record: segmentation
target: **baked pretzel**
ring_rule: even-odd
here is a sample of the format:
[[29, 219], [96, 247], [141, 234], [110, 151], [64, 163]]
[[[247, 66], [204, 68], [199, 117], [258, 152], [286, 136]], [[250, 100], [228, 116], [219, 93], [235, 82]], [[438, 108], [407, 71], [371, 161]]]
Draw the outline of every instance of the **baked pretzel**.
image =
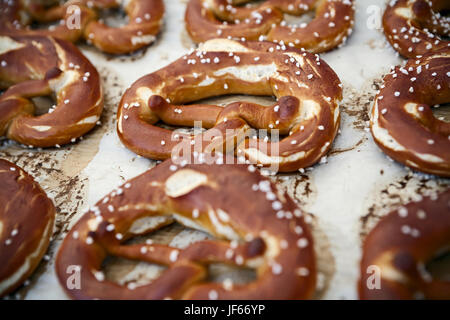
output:
[[52, 235], [56, 211], [52, 202], [30, 175], [17, 166], [0, 158], [0, 275], [0, 297], [13, 291], [25, 281], [33, 272], [46, 252]]
[[[215, 38], [228, 38], [252, 40], [258, 40], [265, 39], [300, 48], [316, 53], [328, 51], [345, 42], [347, 38], [351, 33], [354, 22], [354, 8], [352, 0], [267, 0], [259, 5], [243, 7], [234, 5], [248, 3], [250, 0], [189, 0], [185, 16], [187, 30], [194, 42], [202, 42]], [[299, 16], [311, 10], [315, 10], [315, 18], [309, 23], [303, 23], [296, 25], [288, 25], [283, 19], [283, 13]]]
[[410, 59], [404, 67], [397, 67], [389, 74], [384, 77], [384, 83], [380, 91], [375, 98], [374, 105], [372, 109], [370, 124], [373, 137], [378, 146], [390, 157], [416, 170], [443, 176], [450, 177], [450, 124], [442, 120], [435, 118], [430, 106], [450, 102], [450, 48], [425, 55], [419, 59]]
[[[77, 222], [64, 239], [56, 258], [56, 271], [60, 282], [69, 297], [76, 299], [299, 299], [310, 299], [315, 290], [316, 268], [312, 236], [302, 217], [302, 213], [288, 195], [280, 191], [266, 178], [256, 172], [255, 166], [239, 165], [196, 164], [178, 167], [170, 159], [126, 183], [101, 200]], [[167, 269], [149, 284], [136, 287], [130, 284], [126, 287], [108, 280], [101, 270], [102, 263], [107, 255], [165, 265]], [[152, 232], [175, 221], [207, 232], [219, 239], [196, 242], [184, 249], [149, 242], [129, 245], [123, 243], [134, 236]], [[207, 282], [207, 266], [217, 262], [256, 269], [258, 279], [247, 284], [234, 284], [228, 280], [222, 283]], [[80, 271], [80, 289], [69, 289], [66, 284], [72, 274], [67, 272], [69, 266], [77, 266]], [[154, 224], [150, 222], [149, 217], [155, 218]]]
[[394, 48], [397, 51], [403, 56], [409, 58], [414, 58], [419, 55], [449, 47], [450, 41], [439, 38], [441, 37], [450, 37], [450, 18], [440, 14], [440, 11], [450, 10], [450, 2], [447, 0], [392, 0], [388, 4], [383, 16], [383, 24], [384, 32], [388, 40]]
[[[98, 72], [74, 45], [65, 41], [49, 37], [33, 36], [0, 36], [0, 42], [2, 49], [0, 55], [0, 88], [8, 88], [0, 97], [0, 135], [29, 146], [42, 147], [58, 146], [73, 141], [93, 128], [98, 121], [103, 108], [103, 93]], [[39, 116], [33, 116], [35, 107], [30, 97], [55, 95], [56, 104], [47, 113]]]
[[[70, 1], [66, 5], [60, 5], [60, 1], [36, 1], [16, 0], [0, 1], [0, 34], [12, 36], [23, 35], [46, 36], [51, 36], [63, 39], [72, 42], [79, 40], [87, 23], [94, 19], [96, 15], [94, 11], [83, 5], [82, 1]], [[60, 20], [60, 24], [56, 24], [44, 29], [30, 29], [28, 26], [34, 22], [48, 23]], [[71, 19], [74, 14], [78, 15], [79, 20]], [[79, 26], [69, 26], [70, 23], [79, 23]], [[72, 2], [78, 6], [69, 8]], [[49, 8], [48, 5], [54, 5]]]
[[[426, 263], [442, 252], [449, 249], [450, 243], [450, 189], [436, 197], [427, 197], [419, 202], [412, 202], [392, 212], [382, 219], [366, 238], [364, 242], [361, 266], [361, 278], [359, 284], [359, 295], [361, 299], [412, 299], [417, 298], [440, 299], [450, 299], [450, 282], [432, 278], [425, 268]], [[368, 271], [371, 266], [378, 266], [380, 279], [378, 288], [372, 286], [370, 277], [374, 274]]]
[[[119, 106], [117, 130], [120, 138], [126, 147], [143, 156], [154, 159], [166, 159], [176, 154], [173, 149], [181, 144], [188, 145], [188, 154], [193, 151], [209, 153], [212, 149], [221, 152], [236, 151], [236, 155], [246, 157], [251, 162], [265, 167], [276, 165], [280, 171], [293, 171], [316, 163], [330, 148], [338, 129], [340, 118], [338, 103], [342, 96], [342, 87], [337, 76], [325, 62], [313, 54], [267, 42], [241, 42], [224, 39], [215, 39], [202, 44], [198, 50], [179, 59], [166, 67], [139, 79], [126, 91]], [[231, 103], [224, 108], [212, 105], [178, 105], [213, 96], [237, 93], [259, 95], [273, 95], [279, 100], [269, 107], [246, 102]], [[154, 126], [160, 120], [169, 125], [182, 126], [194, 126], [195, 121], [201, 121], [204, 128], [213, 128], [200, 135], [192, 136]], [[289, 135], [278, 142], [250, 138], [251, 128], [266, 129], [270, 132], [278, 130], [281, 135]]]
[[[104, 9], [112, 9], [121, 7], [121, 2], [116, 0], [71, 0], [61, 5], [58, 1], [50, 1], [53, 6], [48, 7], [48, 3], [22, 0], [9, 0], [0, 2], [0, 19], [4, 19], [0, 24], [0, 34], [7, 35], [48, 35], [56, 37], [72, 42], [76, 42], [82, 37], [104, 52], [115, 54], [129, 53], [139, 49], [153, 42], [160, 29], [164, 12], [164, 5], [162, 0], [134, 0], [124, 1], [124, 10], [128, 17], [129, 22], [125, 25], [116, 28], [105, 25], [98, 17], [97, 11]], [[29, 30], [28, 25], [34, 21], [44, 23], [54, 22], [60, 20], [60, 24], [47, 29]], [[78, 26], [73, 24], [78, 22]]]

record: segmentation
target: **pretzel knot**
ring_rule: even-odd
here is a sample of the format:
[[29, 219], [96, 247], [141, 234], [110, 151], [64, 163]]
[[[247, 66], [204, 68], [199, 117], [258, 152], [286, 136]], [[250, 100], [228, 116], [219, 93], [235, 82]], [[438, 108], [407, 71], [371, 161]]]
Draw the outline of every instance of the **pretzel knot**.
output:
[[[29, 146], [44, 147], [56, 146], [69, 143], [92, 129], [98, 121], [103, 108], [103, 95], [98, 72], [76, 47], [65, 41], [49, 37], [33, 36], [0, 36], [0, 45], [2, 49], [0, 56], [0, 86], [7, 89], [0, 97], [0, 135]], [[56, 103], [47, 113], [39, 116], [33, 116], [35, 108], [31, 98], [54, 95]]]
[[426, 197], [418, 202], [412, 202], [390, 213], [380, 221], [365, 239], [361, 264], [361, 278], [359, 284], [359, 295], [361, 299], [413, 299], [417, 298], [438, 299], [450, 299], [450, 284], [448, 280], [433, 278], [425, 267], [427, 262], [448, 250], [450, 243], [450, 189], [436, 196]]
[[[116, 9], [122, 6], [120, 1], [114, 0], [71, 0], [61, 5], [58, 1], [33, 1], [10, 0], [0, 2], [0, 34], [7, 35], [28, 35], [51, 36], [74, 42], [78, 41], [82, 37], [104, 52], [115, 54], [129, 53], [148, 45], [153, 42], [160, 29], [164, 12], [164, 5], [162, 0], [136, 0], [124, 1], [124, 10], [128, 17], [129, 22], [116, 28], [108, 26], [97, 16], [100, 11], [106, 9]], [[58, 22], [60, 24], [52, 25], [46, 29], [39, 29], [33, 30], [28, 28], [32, 22], [45, 23]]]
[[32, 274], [47, 250], [53, 231], [53, 226], [55, 218], [55, 208], [52, 202], [31, 176], [15, 165], [0, 158], [0, 262], [0, 296], [6, 295], [16, 289]]
[[404, 67], [397, 67], [384, 78], [384, 84], [375, 99], [371, 114], [371, 130], [375, 141], [382, 150], [392, 158], [412, 168], [428, 173], [449, 177], [450, 173], [450, 123], [435, 118], [430, 106], [450, 102], [450, 50], [446, 49], [428, 54], [419, 59], [410, 59]]
[[397, 52], [408, 58], [413, 58], [419, 55], [449, 47], [450, 41], [441, 39], [440, 36], [449, 38], [450, 34], [450, 18], [439, 13], [450, 9], [450, 2], [447, 0], [396, 0], [390, 2], [387, 6], [383, 18], [383, 28], [388, 40]]
[[[251, 40], [260, 40], [265, 39], [300, 48], [316, 53], [328, 51], [345, 42], [347, 38], [351, 33], [354, 22], [354, 8], [352, 0], [267, 0], [258, 5], [250, 6], [236, 6], [236, 4], [244, 4], [250, 0], [189, 0], [185, 16], [186, 26], [191, 38], [196, 42], [202, 42], [215, 38], [229, 38]], [[299, 16], [311, 10], [315, 10], [315, 18], [309, 23], [303, 23], [292, 25], [283, 20], [283, 13]]]
[[[240, 42], [223, 39], [215, 39], [202, 44], [199, 49], [183, 57], [164, 68], [137, 80], [125, 93], [119, 106], [117, 130], [122, 142], [130, 149], [143, 156], [154, 159], [164, 159], [181, 154], [185, 157], [195, 151], [208, 153], [212, 150], [245, 157], [252, 163], [267, 167], [278, 167], [279, 171], [293, 171], [316, 163], [330, 148], [338, 129], [340, 117], [338, 103], [342, 95], [341, 85], [337, 76], [329, 66], [317, 56], [294, 48], [280, 47], [276, 44], [267, 42]], [[231, 103], [224, 108], [213, 105], [177, 105], [213, 96], [237, 93], [259, 95], [272, 95], [279, 99], [274, 105], [268, 107], [246, 102]], [[182, 126], [194, 126], [197, 120], [205, 128], [212, 128], [202, 134], [192, 136], [155, 126], [159, 120], [169, 125]], [[270, 141], [254, 137], [252, 127], [287, 136], [279, 141]]]
[[[309, 229], [302, 217], [302, 213], [288, 195], [281, 191], [266, 178], [256, 172], [254, 166], [240, 165], [218, 165], [198, 164], [179, 167], [169, 160], [131, 180], [108, 195], [80, 219], [67, 235], [61, 246], [56, 259], [56, 271], [60, 282], [70, 297], [77, 299], [260, 299], [295, 299], [310, 298], [315, 291], [316, 266], [312, 239]], [[166, 270], [149, 284], [138, 286], [132, 283], [125, 287], [106, 279], [101, 269], [102, 263], [107, 255], [148, 262], [167, 266]], [[219, 239], [196, 242], [183, 249], [150, 242], [127, 245], [125, 241], [137, 235], [147, 234], [174, 221], [209, 233]], [[220, 283], [207, 281], [207, 267], [213, 263], [224, 263], [237, 266], [256, 269], [258, 279], [247, 284], [233, 284], [230, 280]], [[66, 271], [69, 266], [80, 266], [80, 290], [69, 290], [67, 284], [71, 274]]]

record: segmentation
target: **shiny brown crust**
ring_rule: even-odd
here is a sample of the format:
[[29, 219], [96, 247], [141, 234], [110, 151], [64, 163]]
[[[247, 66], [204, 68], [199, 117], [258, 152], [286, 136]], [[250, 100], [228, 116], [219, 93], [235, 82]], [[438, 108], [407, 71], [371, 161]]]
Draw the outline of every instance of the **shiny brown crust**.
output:
[[55, 208], [51, 200], [30, 175], [17, 166], [0, 158], [0, 267], [0, 296], [10, 293], [23, 283], [33, 272], [46, 252], [52, 235], [55, 216]]
[[[69, 143], [89, 131], [96, 125], [103, 108], [103, 94], [99, 74], [93, 66], [74, 45], [63, 40], [48, 37], [34, 36], [0, 36], [0, 45], [2, 49], [0, 56], [0, 88], [8, 88], [0, 97], [0, 135], [29, 146], [40, 147], [46, 147], [57, 146]], [[48, 113], [38, 116], [33, 116], [35, 107], [30, 97], [55, 95], [56, 105]]]
[[411, 58], [445, 48], [449, 48], [450, 41], [441, 39], [440, 36], [446, 37], [450, 37], [450, 19], [444, 15], [440, 15], [438, 11], [450, 10], [450, 1], [446, 0], [391, 0], [387, 6], [383, 16], [383, 24], [384, 32], [388, 40], [397, 52], [398, 51], [404, 57]]
[[375, 98], [371, 114], [371, 131], [377, 145], [390, 157], [412, 168], [423, 172], [450, 177], [450, 124], [433, 116], [431, 106], [450, 102], [450, 48], [425, 55], [420, 58], [409, 60], [404, 67], [397, 67], [389, 74], [385, 76], [382, 88]]
[[[223, 39], [215, 39], [202, 44], [198, 50], [179, 59], [166, 67], [139, 79], [126, 91], [119, 106], [117, 132], [125, 146], [140, 155], [154, 159], [166, 159], [174, 155], [173, 150], [182, 142], [192, 146], [192, 151], [205, 152], [212, 149], [223, 152], [227, 143], [231, 143], [231, 152], [235, 152], [237, 156], [245, 156], [252, 163], [267, 167], [276, 165], [279, 171], [294, 171], [314, 164], [329, 151], [338, 129], [340, 118], [338, 103], [342, 96], [341, 84], [337, 76], [329, 66], [316, 55], [268, 42], [241, 42]], [[178, 105], [209, 97], [237, 93], [243, 94], [275, 96], [278, 100], [274, 105], [268, 107], [246, 102], [231, 103], [224, 108], [210, 105]], [[160, 120], [169, 125], [194, 126], [195, 121], [202, 121], [203, 127], [215, 129], [195, 137], [154, 126]], [[280, 135], [289, 135], [278, 142], [268, 142], [262, 139], [249, 139], [251, 128], [266, 129], [271, 132], [278, 128]], [[233, 130], [231, 134], [226, 134], [228, 130]]]
[[[162, 0], [126, 0], [124, 10], [129, 18], [129, 23], [117, 28], [109, 27], [99, 20], [97, 12], [103, 9], [120, 8], [121, 2], [114, 0], [74, 0], [68, 1], [62, 5], [56, 4], [49, 8], [40, 2], [20, 0], [1, 1], [0, 8], [0, 30], [0, 34], [7, 35], [41, 35], [57, 37], [74, 43], [84, 36], [87, 41], [106, 53], [117, 54], [129, 53], [146, 46], [153, 42], [161, 27], [164, 13], [164, 5]], [[31, 30], [27, 26], [33, 21], [46, 23], [60, 20], [60, 24], [47, 29]], [[80, 15], [80, 27], [72, 27], [75, 13]]]
[[[191, 164], [181, 167], [168, 160], [124, 184], [101, 200], [83, 216], [67, 235], [61, 246], [56, 259], [56, 271], [60, 282], [67, 294], [74, 299], [298, 299], [311, 298], [315, 290], [316, 268], [312, 237], [299, 209], [293, 201], [266, 178], [256, 172], [254, 166], [241, 165]], [[133, 288], [122, 286], [107, 279], [101, 270], [102, 263], [107, 255], [161, 264], [168, 267], [160, 276], [149, 284]], [[153, 243], [127, 245], [123, 243], [137, 234], [146, 234], [174, 221], [208, 232], [219, 239], [196, 242], [184, 249]], [[207, 265], [216, 262], [256, 269], [257, 279], [247, 284], [207, 282]], [[69, 290], [66, 285], [71, 275], [66, 269], [73, 264], [81, 267], [80, 290]], [[160, 218], [158, 225], [143, 231], [132, 226], [140, 219], [151, 216]], [[192, 162], [201, 162], [199, 157]]]
[[[316, 53], [328, 51], [345, 42], [347, 38], [351, 33], [354, 22], [354, 8], [352, 0], [268, 0], [259, 5], [250, 7], [235, 5], [249, 2], [245, 0], [230, 1], [226, 0], [189, 0], [185, 16], [186, 26], [191, 38], [197, 43], [216, 38], [223, 38], [253, 40], [268, 40], [299, 48], [303, 48], [311, 52]], [[304, 23], [297, 25], [288, 25], [283, 19], [283, 13], [294, 15], [301, 15], [311, 10], [315, 10], [315, 18], [308, 24]]]
[[[361, 266], [361, 278], [359, 284], [359, 295], [361, 299], [413, 299], [417, 298], [438, 299], [450, 299], [450, 282], [432, 278], [425, 268], [426, 263], [450, 247], [450, 189], [438, 196], [424, 198], [418, 202], [412, 202], [392, 212], [382, 219], [366, 238], [364, 242]], [[373, 265], [379, 268], [381, 279], [379, 289], [369, 289], [367, 283], [372, 281], [368, 278], [374, 273], [366, 271]]]

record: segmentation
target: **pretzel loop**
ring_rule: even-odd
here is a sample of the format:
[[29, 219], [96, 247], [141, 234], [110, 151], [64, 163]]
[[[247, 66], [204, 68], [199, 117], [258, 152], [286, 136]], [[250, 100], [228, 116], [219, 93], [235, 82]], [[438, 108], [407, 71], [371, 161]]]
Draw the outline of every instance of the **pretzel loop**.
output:
[[[129, 53], [139, 49], [153, 42], [161, 27], [164, 10], [163, 0], [132, 0], [123, 2], [124, 10], [128, 17], [129, 22], [125, 25], [116, 28], [108, 26], [98, 18], [98, 11], [105, 9], [115, 9], [122, 6], [122, 2], [111, 0], [71, 0], [61, 5], [57, 2], [49, 7], [42, 3], [29, 2], [25, 3], [17, 0], [5, 1], [0, 4], [0, 29], [0, 33], [4, 35], [24, 35], [51, 36], [74, 42], [83, 37], [104, 52], [115, 54]], [[49, 23], [60, 20], [59, 24], [46, 29], [31, 30], [27, 28], [32, 21]]]
[[387, 6], [383, 16], [383, 28], [388, 40], [396, 51], [405, 57], [410, 58], [425, 54], [431, 51], [435, 51], [450, 47], [450, 41], [439, 38], [441, 37], [450, 37], [450, 18], [439, 14], [440, 11], [450, 10], [450, 2], [445, 0], [398, 0], [390, 2]]
[[[274, 185], [246, 165], [218, 165], [196, 164], [178, 168], [172, 161], [168, 160], [156, 167], [129, 181], [98, 202], [69, 232], [61, 246], [56, 259], [56, 270], [60, 282], [69, 296], [76, 299], [165, 299], [291, 299], [310, 298], [314, 291], [316, 270], [311, 236], [308, 227], [301, 217], [301, 212], [287, 195], [278, 191]], [[101, 270], [102, 263], [107, 255], [112, 255], [159, 264], [168, 267], [158, 278], [148, 284], [124, 286], [107, 279]], [[210, 233], [218, 239], [196, 242], [183, 249], [151, 242], [130, 245], [123, 242], [134, 236], [148, 233], [174, 221]], [[247, 284], [219, 283], [208, 282], [207, 266], [217, 262], [257, 269], [257, 279]], [[81, 268], [81, 290], [72, 290], [65, 285], [69, 276], [67, 267], [75, 264]]]
[[[98, 120], [103, 108], [103, 95], [98, 72], [76, 47], [69, 43], [48, 37], [26, 36], [17, 36], [11, 37], [1, 36], [0, 39], [3, 49], [0, 59], [2, 65], [0, 69], [0, 85], [4, 88], [10, 87], [0, 97], [0, 135], [29, 146], [44, 147], [66, 144], [81, 136], [93, 128]], [[55, 97], [56, 104], [50, 109], [49, 113], [34, 117], [34, 105], [30, 98], [51, 95]], [[27, 57], [27, 63], [23, 63], [23, 57]]]
[[[363, 248], [363, 256], [361, 262], [361, 278], [359, 284], [359, 295], [361, 299], [412, 299], [416, 298], [441, 299], [450, 299], [450, 282], [433, 278], [425, 268], [426, 263], [432, 259], [438, 254], [448, 250], [450, 243], [450, 189], [437, 196], [427, 197], [418, 202], [412, 202], [390, 213], [381, 219], [365, 240]], [[379, 268], [380, 283], [378, 288], [370, 288], [370, 266], [375, 266]]]
[[[248, 7], [244, 6], [237, 6], [233, 4], [242, 4], [250, 1], [210, 0], [189, 0], [185, 16], [186, 26], [191, 38], [196, 42], [202, 42], [215, 38], [228, 38], [252, 40], [265, 39], [304, 49], [315, 53], [328, 51], [345, 42], [352, 30], [354, 15], [353, 3], [349, 0], [286, 0], [282, 1], [276, 0], [268, 0], [258, 5]], [[288, 25], [283, 19], [283, 13], [294, 15], [299, 15], [315, 9], [315, 18], [309, 23], [302, 23], [298, 25]]]
[[[328, 151], [337, 132], [340, 118], [338, 105], [342, 92], [338, 77], [324, 62], [314, 55], [294, 49], [277, 50], [277, 45], [271, 43], [241, 42], [219, 39], [206, 42], [197, 51], [178, 60], [166, 67], [136, 81], [125, 93], [119, 106], [117, 131], [122, 141], [128, 148], [141, 155], [155, 159], [165, 159], [171, 157], [173, 150], [183, 142], [188, 145], [187, 152], [202, 152], [209, 148], [221, 151], [227, 146], [232, 145], [225, 151], [246, 157], [253, 163], [264, 166], [277, 165], [280, 171], [292, 171], [314, 164]], [[268, 107], [246, 102], [235, 102], [224, 107], [194, 104], [185, 106], [181, 104], [212, 96], [237, 93], [259, 95], [273, 95], [279, 99], [274, 105]], [[170, 125], [190, 126], [201, 120], [203, 128], [212, 128], [201, 135], [192, 136], [154, 126], [160, 120]], [[272, 142], [249, 139], [252, 127], [288, 135], [278, 142]]]
[[428, 54], [419, 59], [410, 59], [404, 67], [397, 67], [384, 78], [384, 85], [375, 99], [371, 114], [371, 131], [377, 145], [390, 157], [412, 168], [420, 171], [450, 177], [450, 124], [435, 117], [430, 106], [450, 102], [450, 50], [446, 49]]

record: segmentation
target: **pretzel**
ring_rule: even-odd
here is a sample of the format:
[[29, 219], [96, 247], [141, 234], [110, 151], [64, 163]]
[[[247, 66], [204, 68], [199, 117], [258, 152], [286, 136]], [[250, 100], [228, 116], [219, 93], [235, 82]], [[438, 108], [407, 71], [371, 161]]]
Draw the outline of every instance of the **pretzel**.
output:
[[[0, 45], [2, 49], [0, 56], [0, 86], [7, 89], [0, 97], [0, 135], [29, 146], [42, 147], [58, 146], [72, 142], [93, 128], [98, 121], [103, 108], [103, 95], [98, 72], [76, 47], [65, 41], [49, 37], [33, 36], [0, 36]], [[45, 114], [38, 116], [33, 116], [35, 106], [30, 98], [40, 96], [48, 96], [53, 94], [57, 103]]]
[[[58, 252], [55, 265], [58, 278], [68, 296], [74, 299], [303, 299], [311, 297], [315, 289], [316, 268], [312, 236], [302, 217], [302, 213], [288, 195], [280, 191], [268, 179], [257, 173], [255, 167], [240, 164], [226, 165], [195, 164], [178, 167], [170, 159], [126, 183], [101, 200], [75, 224], [65, 238]], [[107, 279], [101, 269], [102, 262], [109, 255], [164, 265], [168, 268], [159, 277], [148, 284], [136, 287], [132, 283], [125, 287]], [[130, 245], [123, 244], [127, 239], [154, 231], [175, 221], [209, 233], [219, 239], [196, 242], [184, 249], [149, 242]], [[207, 265], [217, 262], [256, 269], [258, 279], [247, 284], [234, 284], [229, 280], [222, 283], [207, 282]], [[71, 289], [66, 286], [71, 275], [67, 272], [69, 266], [78, 266], [80, 289]], [[155, 220], [151, 224], [150, 216]]]
[[53, 226], [55, 218], [55, 208], [52, 202], [30, 175], [17, 166], [0, 158], [0, 262], [0, 297], [11, 292], [21, 285], [34, 271], [47, 250], [53, 231]]
[[[228, 38], [252, 40], [260, 40], [265, 39], [300, 48], [316, 53], [328, 51], [345, 42], [347, 38], [351, 33], [354, 22], [354, 8], [352, 0], [268, 0], [259, 5], [249, 7], [235, 6], [235, 4], [241, 4], [249, 2], [249, 0], [189, 0], [185, 16], [187, 30], [193, 40], [198, 43], [215, 38]], [[311, 10], [315, 10], [315, 18], [309, 23], [301, 23], [297, 25], [288, 25], [283, 19], [283, 13], [299, 16]]]
[[[129, 22], [125, 25], [116, 28], [108, 26], [98, 19], [97, 12], [103, 9], [112, 9], [121, 7], [121, 2], [114, 0], [72, 0], [60, 5], [59, 3], [49, 8], [42, 3], [36, 3], [31, 1], [9, 0], [0, 4], [1, 19], [5, 16], [4, 23], [0, 23], [0, 33], [10, 35], [49, 35], [73, 42], [77, 41], [83, 37], [99, 49], [107, 53], [118, 54], [130, 53], [152, 43], [160, 29], [164, 12], [164, 5], [162, 0], [132, 0], [123, 2], [124, 10], [128, 17]], [[43, 30], [31, 30], [26, 27], [33, 21], [48, 23], [60, 20], [60, 24]], [[72, 26], [75, 22], [75, 14], [79, 17], [79, 26]], [[23, 16], [27, 17], [24, 21]]]
[[[361, 264], [361, 278], [359, 284], [359, 295], [361, 299], [411, 299], [415, 298], [450, 299], [450, 282], [432, 278], [425, 268], [426, 263], [431, 260], [442, 251], [448, 250], [450, 243], [450, 189], [438, 196], [426, 197], [418, 202], [412, 202], [393, 211], [383, 218], [369, 234], [364, 242]], [[372, 273], [368, 271], [371, 265], [379, 268], [380, 281], [378, 288], [373, 288], [370, 277]]]
[[[337, 76], [329, 66], [316, 55], [268, 42], [241, 42], [223, 39], [215, 39], [202, 44], [199, 49], [183, 57], [164, 68], [138, 79], [125, 93], [119, 105], [117, 131], [125, 146], [138, 154], [153, 159], [166, 159], [172, 156], [173, 149], [181, 144], [191, 146], [194, 151], [207, 153], [211, 148], [219, 152], [234, 152], [239, 156], [245, 157], [252, 163], [267, 167], [275, 165], [282, 171], [293, 171], [316, 163], [330, 148], [338, 129], [340, 118], [338, 103], [342, 96], [342, 87]], [[274, 95], [279, 101], [268, 107], [246, 102], [231, 103], [224, 108], [211, 105], [179, 105], [200, 99], [220, 95], [237, 93], [259, 95]], [[169, 125], [192, 126], [199, 120], [205, 128], [212, 128], [201, 135], [191, 136], [154, 126], [160, 120]], [[250, 139], [251, 127], [271, 131], [279, 130], [280, 134], [289, 135], [276, 143], [260, 139]]]
[[450, 46], [450, 41], [439, 38], [441, 37], [450, 37], [450, 18], [440, 14], [440, 11], [450, 10], [450, 2], [447, 0], [391, 0], [387, 6], [383, 16], [383, 24], [384, 32], [388, 40], [394, 48], [397, 51], [403, 56], [409, 58], [414, 58], [418, 55], [422, 55], [432, 51], [441, 50]]
[[[82, 3], [86, 1], [68, 1], [66, 5], [60, 5], [58, 1], [46, 1], [9, 0], [0, 2], [0, 34], [4, 36], [32, 35], [35, 36], [50, 36], [60, 38], [72, 42], [76, 42], [82, 37], [84, 29], [89, 22], [96, 17], [95, 12]], [[47, 23], [59, 21], [60, 23], [44, 29], [28, 29], [29, 25], [34, 21], [42, 23]], [[69, 26], [69, 23], [75, 23], [74, 14], [78, 14], [80, 26]], [[69, 7], [73, 4], [77, 5], [77, 7]], [[53, 5], [48, 7], [49, 3]]]
[[450, 102], [450, 48], [425, 55], [421, 58], [408, 60], [404, 67], [397, 67], [389, 74], [385, 76], [382, 88], [375, 98], [374, 105], [372, 109], [370, 122], [372, 134], [377, 145], [390, 157], [414, 169], [428, 173], [450, 177], [450, 124], [434, 117], [430, 106]]

